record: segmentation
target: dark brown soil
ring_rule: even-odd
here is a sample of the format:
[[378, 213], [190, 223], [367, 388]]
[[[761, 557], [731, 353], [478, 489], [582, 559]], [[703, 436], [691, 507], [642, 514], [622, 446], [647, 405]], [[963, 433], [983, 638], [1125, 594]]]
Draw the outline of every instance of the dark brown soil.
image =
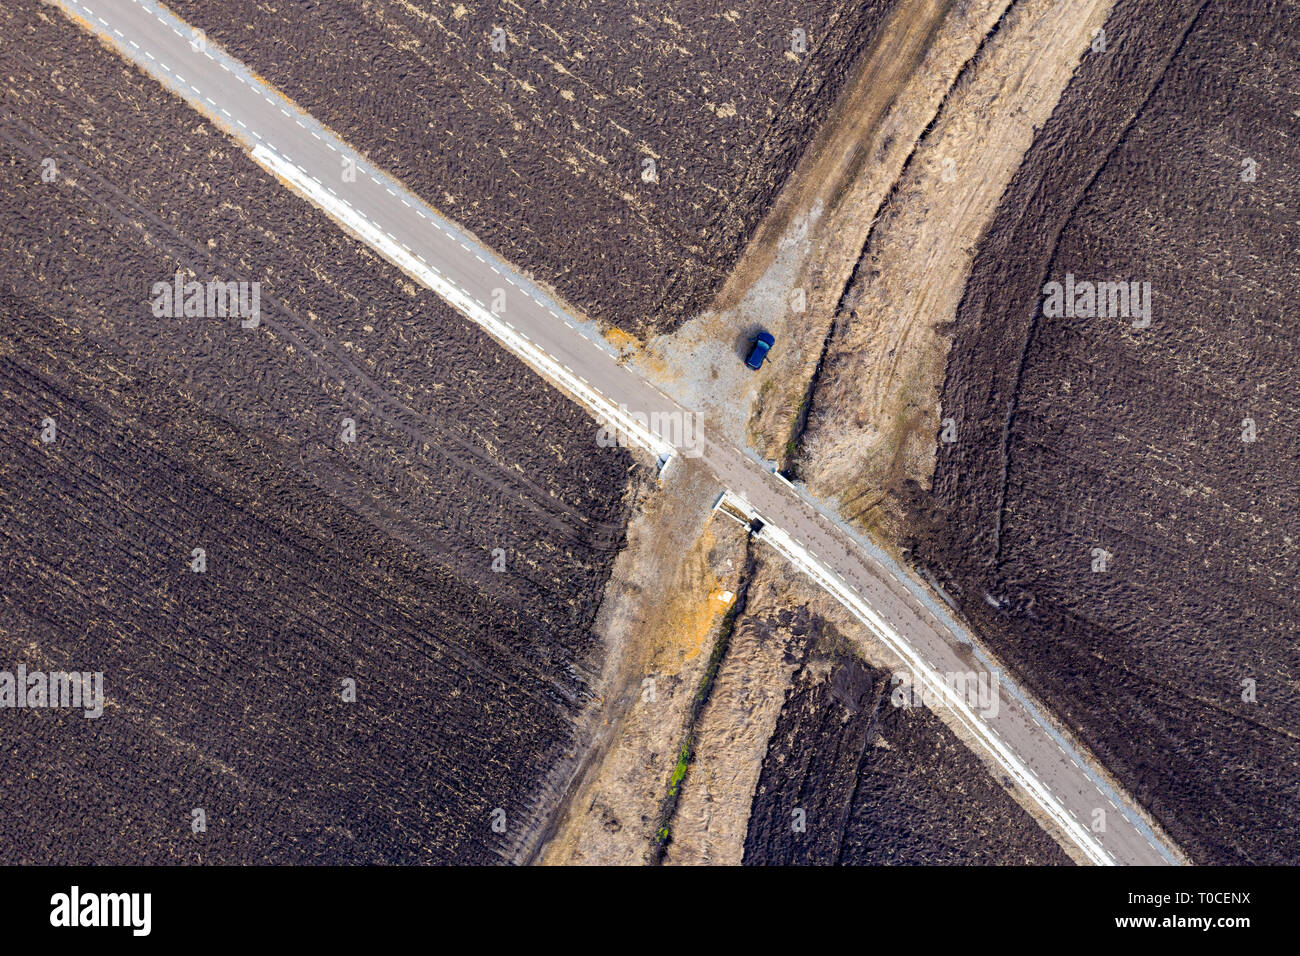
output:
[[990, 775], [961, 740], [924, 707], [895, 707], [891, 701], [892, 682], [888, 673], [871, 668], [837, 648], [833, 629], [815, 617], [802, 623], [808, 636], [804, 660], [795, 677], [767, 752], [751, 812], [744, 857], [745, 864], [809, 865], [958, 864], [1069, 864], [1064, 852]]
[[[942, 406], [958, 423], [959, 441], [941, 446], [934, 496], [917, 510], [933, 527], [918, 550], [998, 651], [1069, 723], [1194, 859], [1203, 863], [1293, 863], [1300, 858], [1300, 739], [1300, 610], [1294, 585], [1300, 566], [1300, 387], [1295, 376], [1300, 260], [1300, 13], [1287, 3], [1120, 0], [1106, 27], [1108, 52], [1089, 54], [1019, 170], [980, 248], [959, 316]], [[1135, 330], [1128, 318], [1047, 318], [1042, 309], [1044, 284], [1068, 274], [1087, 280], [1150, 281], [1154, 299], [1151, 328]], [[1093, 571], [1094, 548], [1110, 554], [1105, 571]], [[1257, 441], [1242, 441], [1242, 422], [1256, 423]], [[1255, 681], [1257, 701], [1243, 701], [1245, 680]], [[1244, 181], [1245, 159], [1257, 162], [1256, 179]]]
[[[65, 711], [0, 710], [5, 863], [488, 862], [516, 859], [550, 814], [574, 762], [576, 721], [602, 660], [591, 626], [624, 529], [631, 458], [621, 449], [599, 449], [591, 420], [432, 295], [368, 253], [269, 177], [203, 119], [35, 0], [0, 9], [0, 313], [6, 333], [0, 343], [0, 575], [0, 666], [103, 671], [108, 708], [98, 721]], [[182, 269], [198, 279], [261, 281], [262, 327], [242, 330], [235, 318], [156, 318], [150, 308], [151, 287]], [[46, 445], [37, 437], [44, 417], [56, 419], [58, 440]], [[343, 417], [357, 420], [358, 441], [339, 440]], [[207, 833], [191, 833], [191, 809], [206, 810]], [[189, 570], [192, 548], [206, 548], [206, 572]], [[56, 159], [58, 179], [42, 182], [42, 159]], [[343, 680], [356, 681], [357, 702], [342, 700]], [[504, 551], [506, 571], [491, 571], [494, 548]], [[490, 826], [496, 807], [506, 811], [502, 833]]]
[[[452, 5], [407, 4], [389, 0], [334, 0], [325, 4], [270, 4], [256, 0], [176, 0], [170, 6], [438, 208], [591, 316], [634, 333], [664, 331], [709, 303], [792, 169], [892, 0], [750, 0], [721, 6], [699, 0], [667, 4], [648, 0], [554, 0], [545, 4], [469, 3], [458, 18]], [[788, 56], [795, 27], [807, 31], [808, 53]], [[657, 157], [658, 183], [642, 182], [643, 158]], [[493, 52], [490, 35], [499, 26], [509, 35], [506, 52]]]

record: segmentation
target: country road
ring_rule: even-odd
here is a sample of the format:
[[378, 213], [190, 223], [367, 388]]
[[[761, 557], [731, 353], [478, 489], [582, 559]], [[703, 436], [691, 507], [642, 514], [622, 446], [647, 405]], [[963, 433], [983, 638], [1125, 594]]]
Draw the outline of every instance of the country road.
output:
[[[603, 418], [617, 418], [619, 407], [639, 413], [665, 413], [664, 423], [687, 413], [651, 383], [626, 369], [592, 323], [580, 319], [463, 230], [441, 216], [226, 54], [151, 0], [48, 0], [242, 142], [260, 164], [333, 217], [342, 227], [437, 292], [557, 386]], [[705, 429], [701, 462], [727, 491], [767, 525], [757, 536], [797, 563], [911, 666], [921, 682], [940, 687], [939, 674], [994, 673], [991, 658], [913, 576], [838, 519], [832, 508], [789, 486], [746, 449], [711, 442]], [[997, 712], [986, 715], [959, 699], [947, 699], [955, 719], [1089, 861], [1100, 864], [1162, 864], [1183, 862], [1182, 854], [1149, 826], [1127, 797], [1116, 793], [1019, 688], [1002, 675]], [[662, 431], [639, 442], [661, 457], [669, 454], [671, 436]]]

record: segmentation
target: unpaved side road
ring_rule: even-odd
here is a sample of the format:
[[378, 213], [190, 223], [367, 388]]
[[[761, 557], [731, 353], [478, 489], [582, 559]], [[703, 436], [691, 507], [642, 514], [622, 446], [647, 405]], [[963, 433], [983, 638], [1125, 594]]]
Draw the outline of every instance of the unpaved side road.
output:
[[[874, 217], [950, 87], [1011, 0], [900, 0], [869, 50], [710, 309], [693, 318], [673, 334], [657, 337], [631, 359], [632, 365], [687, 406], [707, 413], [712, 431], [721, 430], [732, 442], [747, 442], [769, 459], [783, 458], [840, 297], [862, 252]], [[778, 342], [764, 370], [756, 375], [741, 364], [748, 345], [759, 327], [774, 332]]]
[[717, 488], [705, 471], [686, 459], [675, 462], [659, 487], [647, 487], [628, 529], [628, 544], [615, 564], [595, 628], [605, 642], [607, 657], [598, 700], [590, 716], [591, 746], [537, 861], [543, 864], [649, 864], [661, 805], [667, 793], [691, 703], [706, 668], [714, 637], [737, 589], [743, 566], [745, 529], [729, 519], [708, 513]]
[[813, 492], [841, 499], [845, 515], [887, 541], [899, 538], [905, 484], [909, 479], [928, 489], [940, 430], [939, 395], [951, 339], [949, 331], [970, 270], [974, 248], [1030, 144], [1036, 127], [1046, 121], [1082, 57], [1107, 54], [1093, 51], [1094, 36], [1109, 11], [1113, 0], [1018, 0], [949, 96], [882, 211], [842, 304], [814, 392], [799, 470]]
[[[807, 622], [786, 611], [814, 601], [820, 606], [833, 604], [784, 563], [768, 559], [756, 561], [756, 572], [749, 589], [747, 610], [737, 624], [708, 704], [698, 723], [696, 751], [672, 825], [672, 838], [664, 862], [670, 865], [739, 865], [742, 860], [751, 809], [764, 758], [799, 661], [798, 644], [807, 632]], [[769, 626], [766, 617], [776, 618], [785, 623]]]

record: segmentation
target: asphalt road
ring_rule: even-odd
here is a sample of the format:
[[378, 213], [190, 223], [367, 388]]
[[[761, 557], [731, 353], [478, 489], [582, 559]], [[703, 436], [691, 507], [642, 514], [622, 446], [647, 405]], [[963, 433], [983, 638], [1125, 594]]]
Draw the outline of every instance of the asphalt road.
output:
[[[241, 141], [269, 168], [292, 171], [289, 184], [327, 210], [346, 210], [339, 218], [346, 229], [429, 285], [536, 367], [562, 369], [572, 377], [567, 392], [589, 390], [628, 410], [682, 415], [685, 411], [647, 381], [618, 364], [614, 350], [591, 324], [582, 321], [453, 223], [446, 220], [254, 76], [247, 69], [150, 0], [52, 0], [58, 6]], [[744, 449], [709, 441], [705, 433], [701, 463], [766, 522], [779, 528], [837, 582], [871, 612], [853, 611], [878, 634], [883, 627], [931, 675], [993, 672], [988, 656], [918, 582], [821, 504], [807, 500]], [[1022, 691], [1001, 676], [996, 714], [958, 714], [974, 739], [1093, 863], [1161, 864], [1183, 861], [1176, 850], [1156, 836], [1128, 801], [1111, 788]]]

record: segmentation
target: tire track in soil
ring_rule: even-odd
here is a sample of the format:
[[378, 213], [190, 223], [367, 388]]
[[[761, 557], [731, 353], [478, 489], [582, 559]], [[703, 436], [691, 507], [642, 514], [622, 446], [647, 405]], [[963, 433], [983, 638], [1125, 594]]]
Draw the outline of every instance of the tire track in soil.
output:
[[[1068, 210], [1055, 224], [1053, 235], [1047, 244], [1043, 267], [1039, 274], [1038, 287], [1042, 288], [1051, 272], [1062, 236], [1082, 201], [1125, 139], [1135, 123], [1162, 85], [1171, 65], [1183, 48], [1190, 34], [1206, 8], [1208, 0], [1200, 0], [1199, 5], [1186, 22], [1149, 88], [1108, 147], [1097, 156], [1093, 169], [1078, 189]], [[1007, 404], [1007, 414], [1003, 430], [1001, 475], [996, 509], [997, 519], [994, 531], [992, 563], [1000, 564], [1002, 549], [1001, 542], [1005, 519], [1005, 500], [1010, 468], [1010, 443], [1024, 371], [1038, 325], [1038, 314], [1035, 310], [1031, 317]]]

